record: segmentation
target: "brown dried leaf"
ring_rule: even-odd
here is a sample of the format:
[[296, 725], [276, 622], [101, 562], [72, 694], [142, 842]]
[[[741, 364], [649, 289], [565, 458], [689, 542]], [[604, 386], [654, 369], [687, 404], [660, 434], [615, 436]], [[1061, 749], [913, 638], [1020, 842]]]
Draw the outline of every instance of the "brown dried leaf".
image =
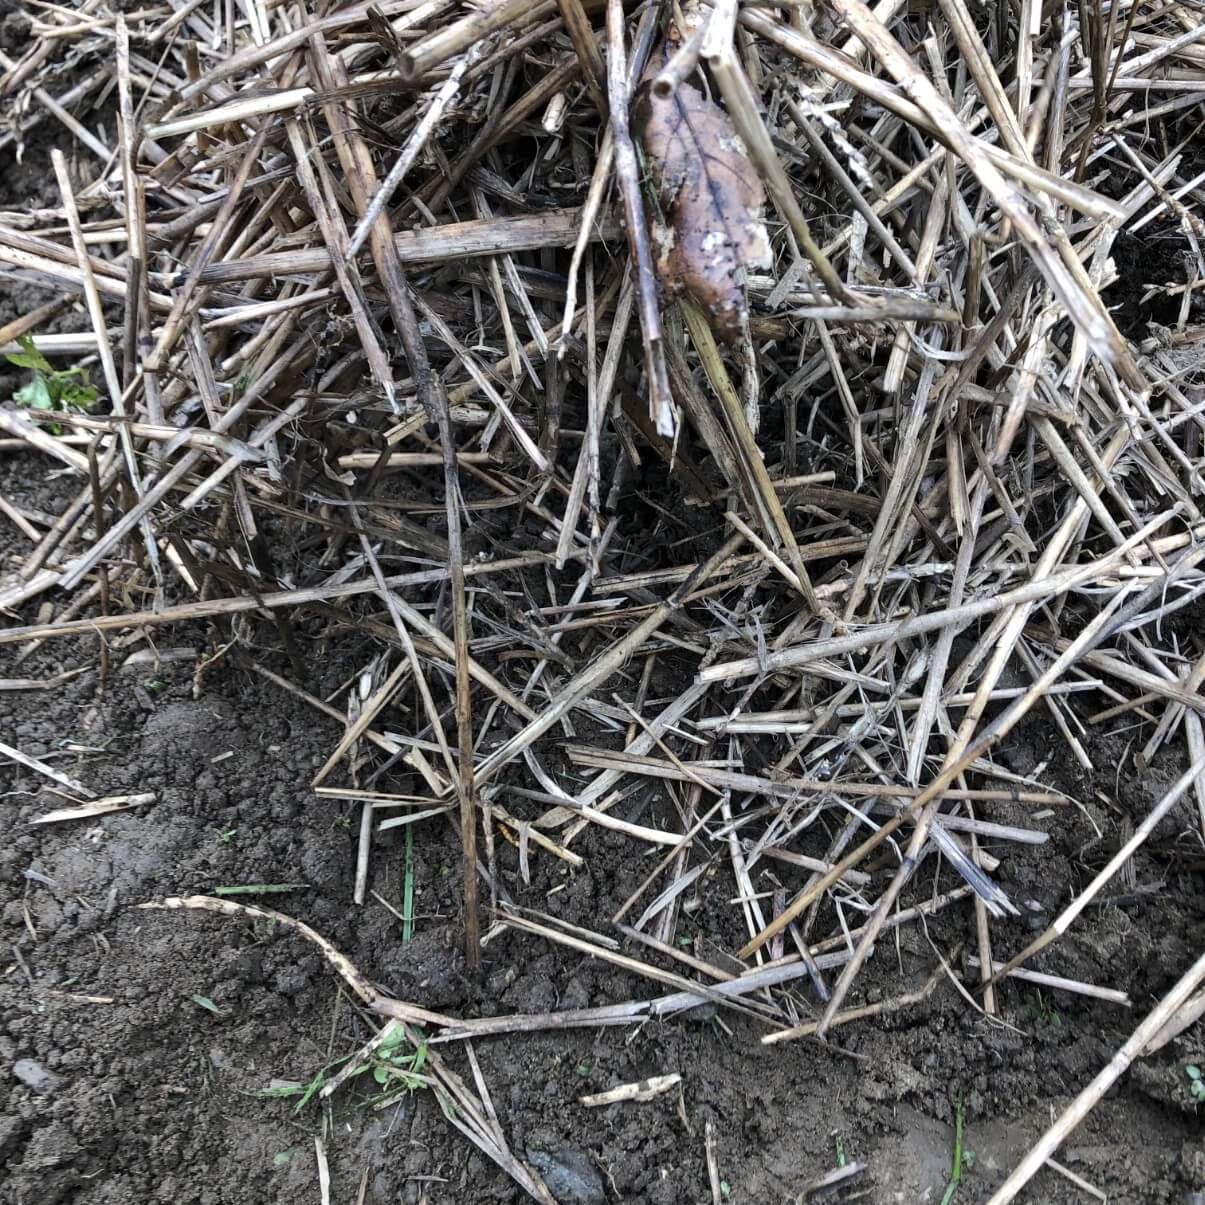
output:
[[738, 342], [749, 318], [744, 288], [747, 269], [770, 267], [771, 257], [767, 232], [762, 216], [765, 197], [763, 186], [727, 113], [685, 82], [668, 97], [658, 97], [646, 81], [634, 101], [633, 122], [660, 205], [663, 221], [655, 221], [653, 235], [657, 250], [657, 268], [663, 288], [672, 295], [685, 290], [700, 303], [716, 336], [729, 343]]
[[374, 5], [367, 8], [366, 15], [374, 40], [394, 59], [395, 63], [400, 63], [404, 52], [404, 48], [397, 34], [380, 9]]

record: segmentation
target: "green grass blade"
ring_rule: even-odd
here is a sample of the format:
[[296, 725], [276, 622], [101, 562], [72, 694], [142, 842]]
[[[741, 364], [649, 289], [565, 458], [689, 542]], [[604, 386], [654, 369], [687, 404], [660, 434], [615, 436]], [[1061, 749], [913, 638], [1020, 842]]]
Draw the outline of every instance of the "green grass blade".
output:
[[405, 860], [403, 902], [402, 912], [403, 916], [403, 927], [402, 940], [404, 944], [410, 942], [413, 931], [414, 864], [413, 851], [413, 826], [407, 824], [405, 834]]

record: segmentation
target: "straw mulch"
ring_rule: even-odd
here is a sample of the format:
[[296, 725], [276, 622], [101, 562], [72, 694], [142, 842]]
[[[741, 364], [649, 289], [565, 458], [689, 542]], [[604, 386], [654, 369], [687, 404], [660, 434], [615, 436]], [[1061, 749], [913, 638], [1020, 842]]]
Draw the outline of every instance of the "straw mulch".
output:
[[[963, 1], [644, 5], [576, 0], [152, 3], [128, 12], [92, 0], [72, 8], [35, 4], [25, 53], [0, 60], [9, 154], [36, 137], [54, 143], [55, 205], [2, 216], [0, 260], [6, 277], [44, 284], [48, 303], [0, 330], [8, 351], [26, 334], [57, 367], [86, 361], [103, 399], [92, 410], [3, 408], [3, 433], [70, 468], [79, 493], [52, 527], [25, 523], [28, 550], [0, 591], [5, 608], [50, 603], [52, 618], [0, 634], [5, 643], [211, 619], [227, 656], [271, 642], [290, 654], [292, 673], [258, 670], [306, 699], [305, 645], [325, 626], [358, 633], [361, 654], [333, 708], [347, 730], [313, 785], [365, 803], [357, 883], [362, 900], [381, 823], [456, 824], [464, 846], [466, 961], [501, 926], [606, 958], [671, 993], [585, 1014], [465, 1021], [385, 998], [328, 949], [353, 988], [393, 1020], [448, 1041], [511, 1028], [632, 1023], [706, 1000], [756, 1016], [768, 1042], [818, 1034], [915, 997], [855, 1009], [857, 976], [885, 929], [949, 906], [975, 915], [978, 1007], [995, 1011], [995, 983], [1033, 958], [1057, 971], [1057, 940], [1167, 813], [1199, 834], [1205, 821], [1204, 646], [1180, 625], [1205, 590], [1201, 217], [1205, 27], [1198, 7], [1163, 0], [970, 8]], [[992, 878], [1015, 842], [1041, 843], [1071, 800], [992, 763], [993, 747], [1035, 713], [1087, 771], [1093, 727], [1129, 726], [1144, 765], [1169, 741], [1186, 744], [1189, 770], [1093, 882], [1028, 948], [992, 922], [1021, 908]], [[619, 914], [571, 931], [514, 905], [499, 874], [498, 823], [515, 841], [522, 878], [535, 857], [581, 865], [591, 825], [623, 832], [649, 874]], [[715, 866], [742, 933], [723, 968], [682, 952], [675, 939], [686, 888]], [[541, 1200], [540, 1178], [513, 1156], [483, 1100], [436, 1060], [451, 1118]], [[1117, 280], [1119, 239], [1168, 249], [1149, 280]], [[87, 308], [89, 332], [44, 336], [62, 296]], [[1136, 343], [1113, 319], [1118, 301], [1163, 319]], [[940, 858], [953, 870], [940, 897], [916, 880]], [[1031, 810], [1022, 826], [988, 820], [998, 800]], [[653, 779], [673, 808], [634, 814]]]

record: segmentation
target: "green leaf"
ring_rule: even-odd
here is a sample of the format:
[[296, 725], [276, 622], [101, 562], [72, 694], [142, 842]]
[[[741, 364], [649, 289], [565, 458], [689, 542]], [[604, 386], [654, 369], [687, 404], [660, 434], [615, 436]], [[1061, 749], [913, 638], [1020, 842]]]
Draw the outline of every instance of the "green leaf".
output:
[[1200, 1067], [1193, 1064], [1185, 1066], [1184, 1070], [1189, 1079], [1195, 1081], [1200, 1081], [1202, 1078], [1202, 1072]]
[[218, 896], [227, 896], [234, 895], [284, 893], [306, 888], [309, 884], [299, 883], [284, 883], [282, 884], [252, 884], [215, 887], [214, 894]]
[[325, 1081], [325, 1072], [320, 1070], [306, 1086], [301, 1098], [294, 1107], [294, 1113], [298, 1113], [302, 1111], [306, 1105], [319, 1090]]
[[402, 941], [405, 945], [412, 939], [414, 924], [414, 893], [415, 867], [413, 847], [413, 825], [407, 825], [405, 835], [405, 847], [403, 905], [402, 911], [403, 919]]
[[67, 406], [83, 411], [90, 411], [97, 400], [99, 395], [96, 389], [86, 383], [81, 384], [65, 383], [62, 392], [63, 401]]
[[289, 1162], [291, 1158], [291, 1151], [281, 1151], [273, 1155], [273, 1166], [278, 1167], [283, 1166]]
[[394, 1028], [389, 1031], [381, 1041], [378, 1047], [379, 1052], [384, 1056], [388, 1055], [405, 1042], [405, 1032], [400, 1028]]
[[27, 334], [18, 337], [17, 341], [22, 350], [17, 353], [8, 353], [5, 358], [10, 363], [18, 367], [40, 371], [48, 373], [52, 372], [51, 366], [35, 345], [32, 336]]
[[219, 1017], [226, 1015], [224, 1010], [220, 1008], [209, 998], [203, 995], [197, 994], [193, 994], [190, 998], [194, 1003]]
[[373, 1078], [378, 1085], [383, 1085], [389, 1080], [389, 1070], [384, 1064], [376, 1064], [373, 1069]]
[[25, 386], [15, 392], [13, 398], [17, 404], [31, 409], [48, 410], [53, 408], [53, 400], [46, 379], [39, 373], [35, 373], [31, 381]]

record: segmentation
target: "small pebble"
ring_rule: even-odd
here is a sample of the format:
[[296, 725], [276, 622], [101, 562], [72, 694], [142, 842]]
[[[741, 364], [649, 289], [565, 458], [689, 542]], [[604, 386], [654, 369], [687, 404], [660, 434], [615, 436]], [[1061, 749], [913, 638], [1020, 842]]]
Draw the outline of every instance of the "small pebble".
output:
[[47, 1094], [53, 1091], [58, 1085], [57, 1077], [45, 1069], [36, 1061], [29, 1059], [20, 1059], [13, 1064], [12, 1070], [15, 1077], [35, 1092], [42, 1094]]
[[587, 1154], [575, 1148], [565, 1146], [545, 1150], [528, 1146], [526, 1153], [532, 1165], [539, 1173], [559, 1205], [605, 1205], [605, 1192], [600, 1176]]
[[1029, 929], [1036, 932], [1044, 930], [1049, 925], [1049, 915], [1043, 904], [1033, 899], [1028, 899], [1023, 902], [1021, 911], [1023, 920]]

